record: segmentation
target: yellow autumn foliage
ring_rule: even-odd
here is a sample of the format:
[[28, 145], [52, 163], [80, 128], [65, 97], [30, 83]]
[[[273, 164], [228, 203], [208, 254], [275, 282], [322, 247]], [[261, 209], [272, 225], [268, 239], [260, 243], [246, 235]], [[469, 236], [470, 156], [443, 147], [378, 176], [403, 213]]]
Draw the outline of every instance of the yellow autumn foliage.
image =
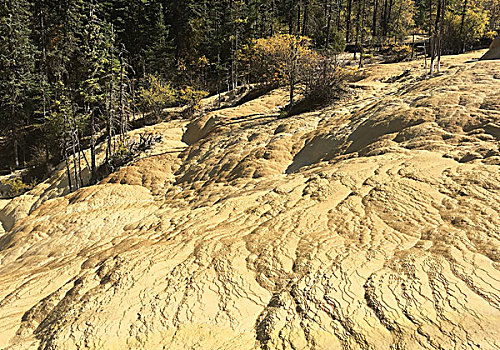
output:
[[304, 94], [309, 95], [317, 95], [327, 99], [333, 95], [346, 76], [352, 74], [352, 70], [344, 69], [335, 58], [326, 56], [314, 50], [311, 39], [303, 36], [284, 34], [278, 34], [272, 37], [256, 39], [242, 50], [239, 57], [241, 65], [246, 68], [248, 80], [280, 86], [299, 85], [305, 87]]

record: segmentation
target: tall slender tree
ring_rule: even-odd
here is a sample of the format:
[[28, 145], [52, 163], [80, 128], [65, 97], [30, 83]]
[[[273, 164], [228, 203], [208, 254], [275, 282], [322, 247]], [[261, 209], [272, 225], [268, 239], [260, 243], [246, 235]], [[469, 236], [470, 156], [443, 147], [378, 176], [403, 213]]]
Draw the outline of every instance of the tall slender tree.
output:
[[0, 7], [0, 121], [1, 125], [11, 141], [13, 153], [13, 161], [16, 168], [20, 166], [21, 162], [19, 154], [23, 126], [30, 121], [30, 92], [35, 84], [34, 70], [35, 48], [31, 40], [30, 15], [30, 7], [27, 0], [0, 0]]

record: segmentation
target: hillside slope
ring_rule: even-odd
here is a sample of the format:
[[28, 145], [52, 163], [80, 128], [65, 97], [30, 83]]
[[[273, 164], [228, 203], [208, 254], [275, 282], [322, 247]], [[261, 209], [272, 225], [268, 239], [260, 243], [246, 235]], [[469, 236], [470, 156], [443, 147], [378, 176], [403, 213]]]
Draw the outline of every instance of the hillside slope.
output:
[[67, 195], [61, 175], [8, 203], [0, 203], [0, 218], [4, 232], [0, 231], [0, 349], [93, 349], [500, 349], [500, 87], [499, 62], [466, 62], [482, 53], [445, 58], [443, 74], [425, 80], [418, 62], [369, 67], [365, 79], [353, 84], [359, 94], [320, 111], [279, 120], [277, 112], [286, 101], [286, 92], [278, 90], [237, 107], [209, 113], [190, 123], [175, 121], [150, 127], [149, 131], [166, 136], [160, 144], [132, 164], [113, 173], [101, 183]]

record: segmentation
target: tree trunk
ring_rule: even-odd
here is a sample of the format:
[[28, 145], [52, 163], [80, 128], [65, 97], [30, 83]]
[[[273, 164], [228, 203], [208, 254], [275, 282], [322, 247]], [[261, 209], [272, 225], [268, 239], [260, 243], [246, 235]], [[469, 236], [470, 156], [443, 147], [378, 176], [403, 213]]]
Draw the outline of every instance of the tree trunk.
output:
[[384, 6], [382, 16], [382, 36], [386, 37], [387, 35], [387, 26], [388, 18], [387, 20], [388, 4], [388, 0], [384, 0]]
[[356, 14], [356, 27], [355, 46], [354, 59], [356, 59], [356, 53], [359, 49], [360, 32], [362, 24], [361, 22], [362, 20], [362, 13], [363, 1], [365, 0], [361, 0], [361, 3], [358, 3], [358, 6]]
[[434, 72], [435, 56], [435, 38], [433, 35], [430, 39], [430, 56], [431, 54], [430, 61], [430, 70], [429, 72], [431, 76]]
[[429, 20], [428, 18], [429, 24], [428, 32], [429, 40], [432, 36], [432, 0], [429, 0], [429, 8], [428, 6], [429, 14]]
[[338, 32], [342, 31], [341, 30], [341, 14], [342, 10], [343, 0], [338, 0], [337, 3], [337, 9], [336, 7], [337, 12], [336, 27]]
[[[77, 190], [80, 186], [78, 180], [79, 176], [78, 172], [79, 166], [77, 162], [77, 137], [78, 139], [77, 131], [76, 129], [74, 120], [73, 119], [70, 123], [71, 143], [71, 149], [73, 158], [73, 162], [75, 179], [75, 187]], [[72, 119], [75, 117], [71, 117]]]
[[387, 15], [385, 27], [386, 35], [390, 34], [389, 33], [389, 26], [391, 19], [393, 4], [393, 0], [389, 0], [389, 5], [388, 10], [386, 14]]
[[108, 164], [112, 155], [112, 92], [113, 86], [111, 82], [109, 85], [109, 95], [107, 117], [107, 124], [106, 128], [107, 134], [107, 144], [106, 157], [106, 161]]
[[439, 41], [438, 50], [437, 67], [437, 71], [440, 72], [441, 66], [441, 61], [442, 49], [443, 39], [444, 23], [445, 13], [446, 15], [447, 0], [442, 0], [441, 10], [442, 9], [440, 24], [439, 26], [438, 43]]
[[63, 150], [65, 162], [67, 174], [69, 190], [71, 193], [72, 189], [72, 185], [71, 174], [68, 157], [66, 149], [67, 145], [65, 140], [63, 144], [64, 145]]
[[231, 72], [232, 88], [233, 90], [237, 88], [238, 86], [238, 64], [237, 55], [239, 47], [239, 31], [238, 24], [235, 24], [234, 35], [234, 37], [232, 47], [231, 68]]
[[233, 1], [230, 0], [229, 5], [229, 12], [230, 10], [229, 20], [232, 25], [232, 29], [233, 33], [231, 41], [231, 69], [230, 76], [231, 80], [230, 84], [233, 91], [236, 87], [236, 51], [238, 31], [238, 27], [236, 23], [236, 17], [238, 17], [234, 15], [233, 5]]
[[328, 49], [330, 38], [331, 25], [332, 13], [332, 5], [331, 1], [328, 1], [327, 18], [326, 36], [325, 41], [325, 49]]
[[351, 24], [352, 6], [352, 0], [348, 0], [347, 4], [346, 21], [346, 43], [349, 43], [351, 35]]
[[374, 0], [374, 5], [372, 21], [372, 36], [375, 37], [377, 36], [377, 20], [378, 4], [378, 0]]
[[463, 10], [462, 12], [460, 28], [460, 38], [462, 46], [462, 52], [465, 53], [466, 49], [466, 43], [464, 29], [466, 15], [468, 3], [468, 0], [464, 0]]
[[427, 46], [425, 42], [424, 43], [424, 69], [426, 72], [427, 68]]
[[358, 12], [358, 17], [359, 15], [358, 22], [358, 27], [359, 35], [356, 36], [359, 38], [359, 43], [358, 41], [360, 55], [359, 64], [359, 68], [363, 67], [363, 51], [364, 33], [363, 29], [364, 25], [365, 2], [365, 1], [366, 0], [361, 0], [360, 9]]
[[289, 33], [291, 36], [293, 33], [293, 19], [295, 7], [295, 0], [291, 0], [290, 2], [290, 6], [288, 15], [288, 19]]
[[16, 130], [16, 127], [14, 127], [12, 132], [13, 138], [13, 150], [14, 154], [15, 168], [17, 169], [20, 167], [18, 147], [18, 138]]
[[90, 184], [95, 184], [97, 180], [96, 165], [96, 161], [95, 142], [96, 144], [95, 135], [95, 116], [94, 114], [95, 112], [93, 108], [90, 112], [91, 113], [90, 118], [90, 142], [91, 164], [91, 177]]
[[121, 142], [125, 144], [125, 136], [127, 127], [125, 119], [125, 112], [124, 91], [124, 64], [122, 54], [120, 57], [120, 93], [119, 97], [120, 109], [120, 126]]
[[309, 4], [310, 0], [306, 0], [305, 2], [304, 9], [303, 21], [302, 30], [302, 36], [306, 36], [307, 34], [307, 25], [309, 14]]
[[[16, 170], [20, 166], [18, 148], [18, 140], [17, 127], [15, 117], [15, 107], [14, 103], [11, 103], [10, 114], [11, 123], [13, 123], [11, 131], [13, 145], [14, 159], [15, 166]], [[14, 94], [11, 95], [14, 96]]]
[[[290, 112], [292, 108], [294, 103], [294, 90], [296, 81], [295, 73], [296, 75], [296, 62], [298, 46], [298, 42], [294, 42], [292, 43], [291, 54], [291, 60], [290, 64], [291, 66], [289, 78], [290, 89], [289, 100], [289, 110]], [[296, 40], [298, 41], [298, 37]]]
[[431, 38], [431, 53], [430, 72], [431, 76], [434, 73], [438, 48], [439, 44], [439, 38], [440, 18], [441, 14], [442, 0], [438, 0], [438, 4], [437, 8], [435, 25], [434, 26], [433, 35]]
[[414, 60], [415, 48], [415, 33], [412, 33], [412, 39], [411, 56], [411, 60]]
[[297, 34], [301, 33], [301, 23], [300, 25], [301, 19], [301, 10], [300, 1], [297, 5], [297, 28], [296, 32]]
[[268, 35], [273, 36], [274, 34], [274, 23], [273, 18], [277, 17], [276, 16], [276, 11], [275, 0], [272, 0], [271, 3], [271, 11], [270, 30], [270, 34]]
[[78, 170], [80, 183], [80, 187], [82, 187], [84, 186], [84, 182], [82, 172], [81, 162], [82, 156], [81, 145], [79, 141], [79, 135], [78, 137], [78, 142], [77, 146], [78, 156]]

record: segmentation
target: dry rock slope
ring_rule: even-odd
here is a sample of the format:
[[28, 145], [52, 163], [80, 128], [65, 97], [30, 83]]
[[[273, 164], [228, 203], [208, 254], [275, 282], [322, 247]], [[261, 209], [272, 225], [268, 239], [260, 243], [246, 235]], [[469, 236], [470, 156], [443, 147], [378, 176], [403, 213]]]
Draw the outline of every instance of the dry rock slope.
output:
[[442, 74], [426, 80], [419, 62], [369, 67], [365, 79], [351, 85], [357, 94], [320, 111], [280, 119], [278, 110], [286, 101], [286, 92], [278, 90], [237, 107], [212, 112], [188, 123], [176, 121], [151, 127], [151, 131], [165, 136], [153, 150], [96, 185], [68, 194], [58, 176], [22, 197], [0, 204], [0, 349], [454, 349], [500, 349], [500, 89], [499, 62], [473, 61], [481, 52], [444, 58]]

